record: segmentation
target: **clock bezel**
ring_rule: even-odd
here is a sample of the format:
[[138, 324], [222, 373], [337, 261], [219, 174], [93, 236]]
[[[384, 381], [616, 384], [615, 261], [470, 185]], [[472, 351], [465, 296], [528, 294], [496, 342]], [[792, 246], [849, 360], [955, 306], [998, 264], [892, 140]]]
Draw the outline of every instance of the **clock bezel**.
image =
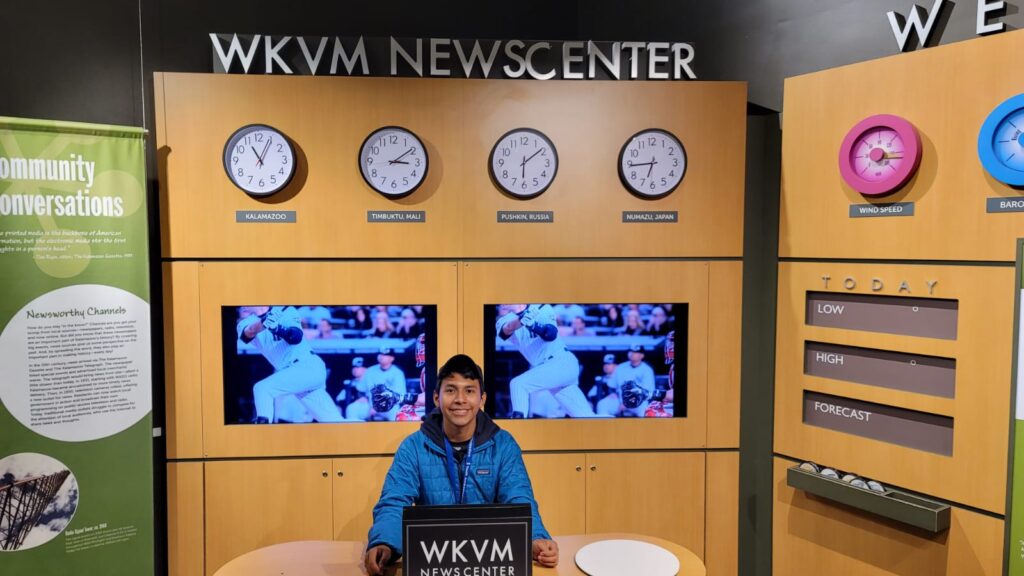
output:
[[[378, 128], [370, 132], [364, 139], [360, 145], [357, 152], [357, 165], [361, 176], [365, 183], [373, 190], [386, 198], [393, 200], [397, 200], [410, 196], [420, 188], [426, 180], [429, 172], [430, 163], [429, 154], [425, 142], [417, 133], [412, 130], [400, 125], [386, 125]], [[362, 153], [367, 143], [380, 133], [389, 130], [397, 130], [406, 132], [418, 141], [423, 152], [424, 164], [423, 169], [423, 173], [419, 180], [412, 188], [405, 192], [399, 193], [393, 193], [380, 189], [367, 177], [362, 162]]]
[[[679, 138], [672, 132], [666, 129], [653, 127], [638, 131], [627, 138], [620, 149], [617, 159], [617, 171], [621, 182], [628, 192], [639, 198], [646, 200], [658, 200], [666, 197], [673, 193], [684, 180], [689, 167], [689, 159], [685, 146]], [[669, 189], [662, 193], [652, 195], [638, 190], [630, 184], [624, 173], [622, 166], [622, 161], [630, 143], [643, 134], [651, 132], [660, 133], [668, 136], [677, 142], [682, 152], [684, 165], [682, 173], [676, 183]]]
[[1019, 94], [1009, 98], [994, 108], [986, 117], [979, 132], [977, 149], [980, 162], [989, 175], [998, 181], [1012, 187], [1024, 187], [1024, 172], [1011, 169], [1002, 162], [994, 151], [996, 131], [1005, 119], [1024, 108], [1024, 94]]
[[[529, 200], [538, 197], [549, 189], [557, 177], [560, 162], [557, 149], [552, 139], [543, 132], [537, 129], [528, 127], [519, 127], [507, 131], [497, 138], [489, 153], [487, 162], [489, 175], [493, 185], [497, 187], [500, 192], [515, 199], [524, 200]], [[493, 160], [495, 152], [501, 142], [509, 136], [518, 132], [528, 132], [539, 136], [547, 142], [552, 151], [555, 165], [553, 174], [548, 182], [544, 187], [537, 191], [529, 194], [518, 193], [507, 188], [503, 184], [494, 173]]]
[[[291, 139], [281, 130], [267, 124], [259, 123], [251, 123], [242, 126], [232, 132], [225, 142], [222, 152], [222, 165], [229, 180], [234, 186], [253, 198], [267, 198], [282, 191], [290, 185], [297, 171], [297, 155]], [[236, 181], [230, 165], [230, 156], [229, 151], [233, 149], [235, 144], [234, 140], [247, 131], [255, 131], [260, 129], [274, 132], [283, 139], [291, 159], [290, 168], [283, 181], [268, 191], [262, 192], [249, 191]]]
[[[846, 184], [864, 196], [879, 197], [893, 193], [905, 186], [917, 172], [922, 158], [922, 146], [919, 132], [907, 119], [891, 114], [877, 114], [866, 117], [853, 126], [845, 135], [839, 150], [838, 158], [841, 177]], [[854, 147], [864, 134], [880, 128], [892, 129], [904, 142], [904, 159], [909, 161], [903, 162], [891, 177], [878, 181], [869, 181], [860, 177], [852, 165], [850, 156]]]

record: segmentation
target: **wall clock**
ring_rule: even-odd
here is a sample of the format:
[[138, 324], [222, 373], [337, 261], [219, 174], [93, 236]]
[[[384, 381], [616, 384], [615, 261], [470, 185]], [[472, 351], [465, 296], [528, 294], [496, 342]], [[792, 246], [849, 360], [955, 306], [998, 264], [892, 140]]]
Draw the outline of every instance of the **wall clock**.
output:
[[995, 108], [985, 119], [978, 137], [978, 154], [984, 168], [995, 179], [1008, 185], [1017, 187], [1024, 186], [1024, 126], [1024, 93], [1007, 100]]
[[251, 196], [264, 197], [271, 195], [285, 188], [294, 176], [296, 167], [294, 150], [288, 138], [280, 131], [270, 126], [259, 124], [251, 124], [239, 128], [228, 139], [223, 150], [223, 166], [231, 182]]
[[414, 192], [424, 182], [429, 166], [429, 160], [427, 150], [418, 136], [408, 129], [396, 126], [386, 126], [373, 131], [364, 141], [360, 149], [358, 161], [362, 177], [371, 188], [388, 198], [396, 199], [404, 197]]
[[489, 170], [493, 181], [502, 191], [517, 198], [526, 199], [538, 196], [548, 189], [557, 174], [558, 166], [558, 157], [556, 148], [550, 139], [540, 131], [529, 128], [517, 128], [504, 134], [495, 143], [489, 156]]
[[839, 151], [839, 165], [842, 178], [850, 186], [865, 196], [882, 196], [895, 191], [907, 183], [919, 167], [922, 151], [920, 135], [909, 121], [894, 115], [883, 114], [868, 117], [860, 121], [846, 134]]
[[674, 191], [684, 177], [687, 166], [687, 158], [685, 149], [679, 139], [673, 134], [665, 130], [653, 128], [638, 132], [627, 140], [621, 148], [619, 156], [618, 172], [623, 185], [636, 196], [647, 199], [655, 199], [667, 196]]

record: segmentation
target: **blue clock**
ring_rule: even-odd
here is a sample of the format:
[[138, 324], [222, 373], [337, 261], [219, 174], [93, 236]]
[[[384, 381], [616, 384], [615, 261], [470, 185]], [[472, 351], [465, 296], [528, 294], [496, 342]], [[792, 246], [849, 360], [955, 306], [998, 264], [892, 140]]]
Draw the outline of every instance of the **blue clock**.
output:
[[978, 137], [978, 154], [983, 166], [993, 178], [1010, 186], [1024, 186], [1024, 93], [1010, 98], [995, 108], [984, 121]]

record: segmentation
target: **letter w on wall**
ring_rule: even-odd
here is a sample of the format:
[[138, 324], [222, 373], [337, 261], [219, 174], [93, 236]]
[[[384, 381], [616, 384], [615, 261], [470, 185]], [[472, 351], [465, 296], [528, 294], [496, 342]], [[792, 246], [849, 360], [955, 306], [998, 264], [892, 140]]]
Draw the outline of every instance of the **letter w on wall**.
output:
[[898, 44], [900, 52], [905, 52], [909, 48], [908, 41], [912, 30], [914, 31], [918, 42], [917, 46], [922, 47], [926, 46], [933, 31], [939, 15], [943, 8], [945, 0], [935, 0], [931, 12], [926, 12], [924, 8], [918, 5], [913, 6], [908, 17], [904, 17], [893, 10], [886, 13], [891, 27]]

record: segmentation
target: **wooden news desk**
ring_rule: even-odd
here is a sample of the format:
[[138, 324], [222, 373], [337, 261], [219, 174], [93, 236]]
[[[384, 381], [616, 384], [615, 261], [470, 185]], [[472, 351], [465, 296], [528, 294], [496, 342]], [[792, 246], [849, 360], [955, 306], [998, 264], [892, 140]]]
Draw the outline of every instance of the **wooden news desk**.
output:
[[[364, 542], [346, 541], [300, 541], [274, 545], [252, 551], [236, 558], [219, 569], [214, 576], [354, 576], [366, 574], [363, 565]], [[606, 533], [554, 537], [559, 546], [560, 560], [556, 568], [545, 568], [534, 564], [533, 571], [534, 576], [573, 576], [584, 574], [575, 566], [575, 555], [580, 548], [595, 541], [613, 539], [629, 539], [647, 542], [660, 546], [674, 554], [680, 561], [680, 576], [706, 576], [705, 566], [693, 552], [679, 545], [659, 538], [627, 533]], [[401, 575], [400, 565], [389, 570], [388, 575]]]

